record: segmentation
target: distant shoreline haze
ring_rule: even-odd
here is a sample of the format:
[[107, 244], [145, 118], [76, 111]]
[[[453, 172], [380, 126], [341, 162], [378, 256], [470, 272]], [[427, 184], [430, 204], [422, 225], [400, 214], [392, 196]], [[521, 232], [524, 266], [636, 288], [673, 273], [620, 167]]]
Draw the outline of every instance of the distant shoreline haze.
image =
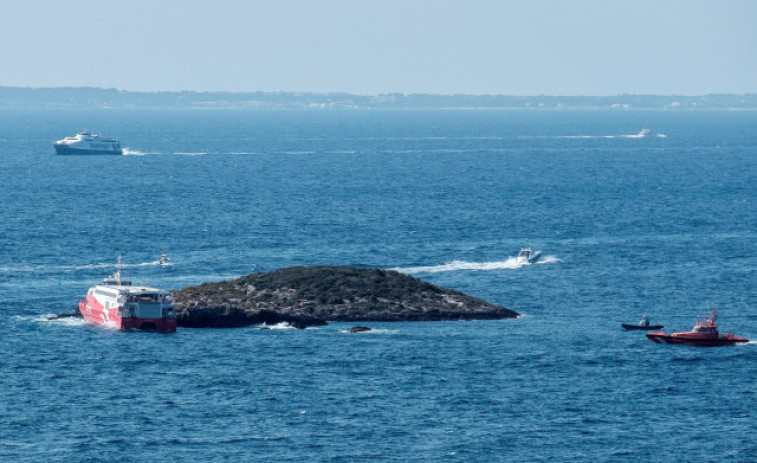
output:
[[219, 109], [445, 109], [620, 109], [701, 110], [757, 110], [757, 93], [739, 94], [715, 94], [695, 96], [663, 95], [571, 96], [560, 96], [455, 95], [411, 94], [394, 93], [374, 95], [357, 95], [346, 93], [268, 92], [208, 92], [186, 91], [144, 92], [86, 87], [30, 88], [0, 86], [0, 107], [134, 108]]

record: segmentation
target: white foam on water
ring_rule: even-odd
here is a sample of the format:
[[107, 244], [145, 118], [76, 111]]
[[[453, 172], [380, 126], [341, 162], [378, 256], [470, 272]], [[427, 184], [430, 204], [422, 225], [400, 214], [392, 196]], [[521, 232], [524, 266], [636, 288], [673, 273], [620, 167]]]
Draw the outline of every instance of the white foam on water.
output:
[[397, 329], [371, 329], [367, 331], [363, 331], [356, 333], [351, 333], [350, 329], [340, 329], [338, 333], [349, 334], [369, 335], [374, 334], [395, 334], [400, 331]]
[[458, 260], [454, 260], [441, 265], [437, 265], [410, 267], [401, 267], [389, 269], [404, 273], [435, 273], [455, 271], [485, 271], [509, 269], [517, 269], [529, 264], [526, 262], [519, 262], [516, 258], [512, 257], [503, 261], [485, 262], [470, 262]]
[[485, 271], [508, 270], [516, 270], [528, 266], [536, 264], [551, 264], [563, 262], [555, 256], [550, 255], [541, 258], [535, 262], [528, 262], [520, 260], [513, 256], [502, 261], [482, 262], [471, 262], [455, 260], [439, 265], [407, 267], [397, 267], [388, 269], [408, 274], [423, 273], [434, 273], [458, 271]]
[[[52, 272], [68, 272], [82, 270], [97, 270], [102, 269], [115, 271], [116, 265], [114, 262], [109, 262], [105, 263], [96, 263], [76, 265], [48, 265], [44, 264], [36, 265], [6, 266], [0, 267], [0, 273], [28, 273], [39, 272], [43, 273]], [[160, 260], [129, 264], [122, 264], [123, 269], [156, 266], [173, 266], [172, 262], [165, 263], [161, 264]]]
[[279, 322], [279, 323], [271, 325], [265, 324], [265, 323], [260, 327], [261, 329], [274, 330], [292, 330], [296, 329], [295, 327], [286, 322]]
[[[154, 260], [156, 261], [151, 261], [139, 263], [131, 264], [123, 264], [122, 267], [125, 268], [143, 267], [156, 266], [167, 266], [172, 265], [174, 264], [170, 262], [162, 264], [161, 264], [160, 260]], [[113, 267], [113, 265], [110, 266]]]
[[555, 138], [566, 139], [640, 139], [653, 136], [659, 138], [666, 138], [666, 135], [661, 133], [653, 133], [650, 129], [644, 128], [637, 133], [633, 134], [609, 135], [568, 135], [558, 136]]
[[642, 129], [639, 133], [631, 135], [622, 135], [619, 137], [624, 138], [644, 138], [648, 136], [651, 130], [647, 129]]
[[34, 323], [47, 324], [51, 325], [73, 327], [83, 326], [89, 323], [84, 318], [72, 316], [59, 318], [59, 314], [47, 313], [49, 314], [30, 316], [15, 316], [14, 320], [22, 322], [29, 321]]
[[67, 317], [69, 318], [64, 318], [53, 320], [48, 320], [47, 323], [55, 324], [57, 325], [69, 327], [78, 327], [88, 325], [89, 323], [81, 317]]
[[159, 153], [150, 153], [142, 152], [137, 150], [133, 150], [129, 148], [123, 148], [123, 155], [134, 156], [139, 156], [154, 155]]
[[38, 272], [53, 271], [57, 272], [62, 271], [85, 270], [90, 269], [96, 269], [115, 268], [114, 264], [87, 264], [75, 266], [53, 265], [29, 265], [10, 267], [0, 267], [0, 272], [15, 273]]

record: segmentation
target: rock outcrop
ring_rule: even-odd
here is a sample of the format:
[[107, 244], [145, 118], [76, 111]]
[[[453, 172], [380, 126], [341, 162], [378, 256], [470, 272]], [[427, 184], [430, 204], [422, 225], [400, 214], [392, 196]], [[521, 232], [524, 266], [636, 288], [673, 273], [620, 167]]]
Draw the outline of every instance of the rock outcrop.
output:
[[347, 267], [318, 266], [314, 267], [295, 267], [248, 275], [234, 280], [203, 284], [174, 291], [179, 327], [234, 327], [262, 323], [272, 324], [286, 322], [301, 328], [333, 321], [424, 321], [517, 318], [517, 313], [456, 291], [439, 287], [396, 271]]

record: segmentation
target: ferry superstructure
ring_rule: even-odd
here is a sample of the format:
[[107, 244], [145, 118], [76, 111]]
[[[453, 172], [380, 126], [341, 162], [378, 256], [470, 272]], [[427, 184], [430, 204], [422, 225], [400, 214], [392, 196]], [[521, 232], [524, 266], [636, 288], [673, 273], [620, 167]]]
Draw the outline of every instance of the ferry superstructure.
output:
[[174, 300], [169, 291], [159, 289], [147, 286], [132, 285], [131, 281], [121, 277], [122, 264], [119, 256], [116, 274], [105, 279], [101, 284], [91, 287], [88, 291], [86, 296], [79, 304], [79, 311], [86, 320], [96, 324], [123, 330], [134, 329], [168, 331], [176, 331], [176, 324]]
[[99, 154], [122, 155], [123, 150], [118, 139], [104, 137], [87, 131], [83, 131], [72, 137], [65, 137], [64, 139], [56, 141], [53, 145], [57, 154], [61, 155], [80, 154]]

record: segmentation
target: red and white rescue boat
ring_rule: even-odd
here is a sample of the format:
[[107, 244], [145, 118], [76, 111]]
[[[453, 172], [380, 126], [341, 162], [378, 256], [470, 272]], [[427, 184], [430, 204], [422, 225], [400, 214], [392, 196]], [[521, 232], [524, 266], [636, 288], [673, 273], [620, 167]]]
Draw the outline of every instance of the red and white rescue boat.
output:
[[747, 338], [729, 333], [719, 333], [716, 325], [717, 317], [717, 308], [713, 308], [712, 313], [709, 317], [704, 317], [699, 319], [691, 331], [673, 333], [669, 335], [661, 331], [649, 332], [646, 336], [654, 342], [658, 343], [681, 344], [700, 346], [715, 346], [730, 345], [749, 342]]
[[176, 323], [174, 299], [168, 291], [146, 286], [132, 285], [131, 280], [121, 278], [122, 263], [119, 255], [117, 269], [115, 275], [108, 277], [100, 284], [90, 288], [85, 298], [79, 302], [79, 310], [84, 318], [93, 323], [119, 329], [134, 329], [168, 331], [176, 331]]

